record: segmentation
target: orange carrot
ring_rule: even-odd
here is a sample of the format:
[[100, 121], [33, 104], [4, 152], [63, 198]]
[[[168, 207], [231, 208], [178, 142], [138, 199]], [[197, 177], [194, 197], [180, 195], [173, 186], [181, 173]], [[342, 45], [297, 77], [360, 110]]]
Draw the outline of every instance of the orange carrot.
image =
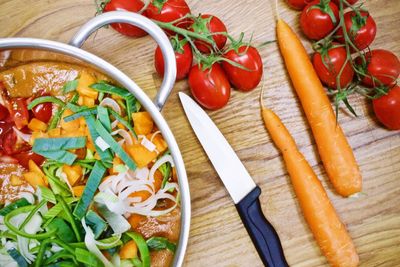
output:
[[263, 121], [275, 144], [283, 155], [284, 160], [304, 216], [319, 246], [329, 262], [334, 267], [350, 267], [357, 266], [359, 262], [359, 258], [352, 240], [343, 224], [340, 220], [321, 183], [316, 175], [304, 157], [298, 150], [295, 142], [290, 134], [277, 115], [270, 110], [265, 108], [261, 103]]
[[277, 25], [277, 37], [281, 53], [284, 59], [286, 67], [312, 130], [318, 149], [321, 158], [327, 173], [337, 193], [343, 196], [348, 196], [361, 191], [361, 175], [352, 150], [340, 126], [338, 125], [330, 102], [308, 56], [304, 47], [296, 35], [286, 23], [282, 20], [278, 18]]

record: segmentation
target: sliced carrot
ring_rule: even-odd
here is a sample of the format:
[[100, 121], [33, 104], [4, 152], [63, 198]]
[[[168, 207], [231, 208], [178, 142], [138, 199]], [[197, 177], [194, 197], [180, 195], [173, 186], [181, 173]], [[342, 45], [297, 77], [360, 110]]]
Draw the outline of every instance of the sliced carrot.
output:
[[43, 122], [42, 121], [35, 118], [33, 118], [29, 123], [27, 127], [33, 131], [42, 131], [42, 132], [46, 131], [47, 127], [47, 124]]
[[60, 137], [61, 133], [61, 129], [59, 128], [55, 128], [48, 131], [49, 138], [50, 137]]
[[327, 173], [336, 191], [343, 196], [348, 196], [361, 191], [362, 184], [362, 180], [360, 172], [352, 150], [341, 128], [338, 124], [330, 102], [307, 54], [305, 49], [300, 40], [288, 25], [280, 18], [277, 22], [277, 34], [280, 50], [285, 62], [286, 67], [310, 125], [323, 163]]
[[38, 173], [34, 172], [25, 172], [27, 173], [23, 173], [23, 176], [28, 183], [34, 188], [36, 189], [38, 185], [46, 187], [47, 186], [43, 178]]
[[97, 99], [98, 97], [98, 92], [89, 86], [93, 84], [97, 82], [96, 81], [95, 77], [86, 71], [82, 71], [80, 74], [80, 77], [78, 81], [77, 90], [80, 96], [85, 96], [93, 99]]
[[72, 187], [73, 192], [74, 196], [78, 197], [82, 196], [85, 186], [83, 185], [80, 185]]
[[155, 151], [151, 152], [147, 148], [140, 144], [134, 144], [132, 145], [127, 145], [126, 148], [127, 153], [131, 156], [138, 166], [140, 168], [147, 166], [151, 161], [157, 158], [157, 154]]
[[134, 129], [137, 135], [146, 135], [150, 133], [151, 133], [152, 130], [154, 125], [153, 121], [149, 113], [144, 111], [145, 112], [142, 112], [132, 113], [132, 117], [134, 124]]
[[270, 110], [262, 107], [262, 115], [265, 125], [269, 132], [273, 141], [281, 152], [295, 192], [301, 207], [304, 216], [320, 248], [332, 266], [337, 267], [350, 267], [357, 266], [359, 262], [359, 258], [352, 240], [344, 225], [340, 220], [321, 183], [316, 175], [304, 157], [299, 151], [294, 140], [277, 115]]
[[68, 109], [67, 108], [64, 112], [60, 121], [60, 125], [62, 129], [69, 132], [73, 132], [79, 129], [80, 125], [79, 121], [78, 120], [74, 120], [67, 122], [64, 121], [64, 118], [73, 114], [75, 113]]
[[136, 257], [137, 257], [138, 251], [137, 245], [136, 245], [135, 241], [131, 240], [130, 240], [120, 248], [119, 255], [121, 260], [128, 259], [132, 259]]
[[30, 172], [34, 172], [38, 174], [43, 177], [45, 176], [45, 175], [38, 165], [32, 160], [29, 160], [28, 164], [29, 170]]
[[71, 186], [73, 186], [79, 181], [83, 174], [82, 167], [78, 165], [69, 166], [69, 165], [64, 164], [62, 168], [62, 171], [66, 174], [68, 181], [69, 182]]

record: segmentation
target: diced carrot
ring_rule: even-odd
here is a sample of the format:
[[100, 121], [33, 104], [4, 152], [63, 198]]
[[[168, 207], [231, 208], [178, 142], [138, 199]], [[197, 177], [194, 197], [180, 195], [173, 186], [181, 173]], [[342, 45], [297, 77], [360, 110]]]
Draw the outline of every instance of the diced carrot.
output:
[[83, 96], [79, 96], [78, 101], [77, 102], [79, 106], [83, 106], [84, 104], [84, 97]]
[[78, 120], [73, 120], [69, 122], [66, 122], [65, 123], [64, 118], [73, 114], [74, 114], [71, 110], [67, 109], [64, 112], [60, 121], [60, 125], [62, 129], [69, 131], [74, 131], [78, 130], [80, 125]]
[[176, 169], [175, 167], [172, 167], [172, 178], [174, 182], [177, 182], [178, 180]]
[[25, 172], [27, 173], [23, 173], [23, 175], [25, 179], [30, 185], [36, 189], [38, 185], [46, 187], [47, 186], [43, 178], [38, 173], [34, 172]]
[[161, 189], [162, 184], [163, 180], [163, 178], [164, 178], [162, 173], [158, 170], [156, 170], [156, 172], [154, 174], [154, 187], [156, 192]]
[[55, 128], [48, 131], [49, 138], [50, 137], [60, 137], [61, 133], [61, 129], [59, 128]]
[[73, 192], [74, 196], [78, 197], [82, 196], [85, 186], [83, 185], [80, 185], [72, 187]]
[[141, 201], [144, 201], [148, 199], [151, 195], [152, 194], [148, 191], [144, 190], [140, 191], [137, 191], [130, 194], [129, 197], [136, 198], [136, 197], [141, 198]]
[[130, 224], [132, 228], [132, 229], [136, 229], [139, 225], [146, 217], [142, 215], [136, 214], [132, 214], [128, 219], [128, 221]]
[[147, 148], [140, 144], [135, 144], [131, 145], [125, 147], [127, 152], [132, 158], [135, 161], [139, 168], [145, 167], [146, 166], [153, 160], [157, 157], [157, 153], [155, 151], [151, 152]]
[[127, 259], [131, 259], [137, 257], [137, 251], [138, 249], [136, 244], [135, 241], [131, 240], [122, 246], [119, 252], [120, 259], [122, 260]]
[[[156, 147], [156, 148], [159, 153], [163, 153], [168, 147], [167, 143], [166, 143], [161, 134], [156, 134], [158, 135], [155, 135], [152, 141], [152, 142]], [[149, 140], [151, 140], [153, 133], [151, 134], [146, 135], [146, 138]]]
[[43, 122], [42, 121], [35, 118], [33, 118], [29, 123], [27, 127], [33, 131], [46, 131], [47, 127], [47, 124]]
[[43, 177], [45, 176], [43, 172], [40, 168], [33, 160], [29, 160], [28, 165], [30, 173], [31, 172], [37, 173], [38, 174]]
[[23, 184], [25, 182], [18, 176], [13, 174], [12, 176], [11, 174], [10, 180], [10, 184], [13, 186], [19, 186]]
[[126, 129], [126, 128], [123, 124], [119, 122], [117, 125], [117, 128], [120, 129]]
[[135, 113], [132, 113], [132, 117], [134, 124], [134, 129], [137, 135], [146, 135], [150, 133], [151, 133], [152, 130], [154, 125], [153, 121], [149, 113], [147, 112], [139, 112]]
[[78, 165], [69, 166], [69, 165], [64, 164], [62, 168], [63, 172], [66, 174], [68, 181], [69, 182], [71, 186], [75, 185], [77, 181], [81, 178], [83, 173], [82, 171], [82, 167]]
[[81, 128], [86, 128], [86, 122], [84, 118], [85, 117], [80, 117], [78, 120]]
[[93, 107], [95, 104], [95, 100], [94, 98], [86, 97], [87, 96], [83, 97], [83, 105], [90, 107]]
[[94, 76], [90, 74], [86, 71], [82, 71], [80, 75], [80, 77], [78, 81], [77, 90], [80, 96], [85, 96], [93, 99], [97, 99], [98, 97], [98, 92], [89, 86], [97, 82]]

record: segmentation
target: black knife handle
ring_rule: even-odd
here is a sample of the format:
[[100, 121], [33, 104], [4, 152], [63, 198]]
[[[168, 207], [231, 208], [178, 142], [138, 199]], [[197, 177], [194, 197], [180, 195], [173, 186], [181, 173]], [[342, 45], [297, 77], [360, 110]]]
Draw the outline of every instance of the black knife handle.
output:
[[236, 207], [243, 222], [253, 242], [264, 265], [270, 267], [288, 267], [278, 235], [272, 225], [268, 222], [263, 213], [260, 205], [259, 196], [261, 194], [261, 190], [257, 185], [253, 190], [236, 205]]

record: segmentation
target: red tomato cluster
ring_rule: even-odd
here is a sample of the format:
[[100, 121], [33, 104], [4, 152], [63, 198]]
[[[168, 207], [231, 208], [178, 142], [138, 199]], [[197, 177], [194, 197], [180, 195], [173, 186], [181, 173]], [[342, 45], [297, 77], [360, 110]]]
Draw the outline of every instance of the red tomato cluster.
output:
[[33, 99], [19, 98], [10, 98], [5, 94], [5, 90], [0, 83], [0, 92], [2, 95], [3, 103], [0, 103], [0, 162], [19, 164], [28, 169], [28, 163], [31, 159], [39, 165], [44, 161], [43, 157], [32, 152], [30, 144], [21, 139], [17, 134], [17, 130], [23, 134], [30, 134], [31, 131], [27, 128], [30, 118], [36, 118], [44, 122], [48, 122], [52, 115], [52, 103], [46, 103], [38, 105], [33, 109], [31, 115], [27, 108], [27, 103]]
[[[146, 9], [142, 0], [110, 0], [105, 5], [103, 11], [124, 10], [132, 12], [139, 12], [143, 15], [155, 21], [169, 24], [168, 28], [161, 26], [168, 35], [174, 48], [177, 66], [177, 81], [188, 77], [189, 85], [193, 96], [204, 108], [215, 110], [223, 107], [229, 102], [231, 86], [241, 91], [250, 91], [257, 87], [261, 80], [263, 71], [263, 65], [261, 57], [256, 48], [240, 41], [226, 46], [228, 35], [226, 25], [217, 17], [210, 14], [202, 14], [197, 17], [193, 16], [189, 7], [184, 0], [152, 0]], [[131, 25], [116, 23], [111, 26], [122, 34], [133, 37], [140, 37], [146, 35], [139, 29]], [[159, 75], [164, 76], [164, 62], [160, 48], [157, 47], [154, 54], [156, 71]], [[193, 65], [194, 59], [197, 64]]]
[[377, 28], [374, 20], [369, 12], [356, 6], [346, 6], [356, 4], [359, 0], [312, 0], [287, 0], [288, 4], [295, 9], [302, 10], [300, 17], [300, 26], [305, 36], [315, 42], [314, 46], [316, 51], [312, 59], [314, 68], [322, 83], [334, 91], [344, 93], [349, 88], [357, 88], [373, 100], [374, 111], [379, 121], [389, 129], [400, 129], [400, 89], [396, 84], [400, 71], [400, 61], [392, 52], [382, 49], [369, 50], [369, 47], [375, 39]]

